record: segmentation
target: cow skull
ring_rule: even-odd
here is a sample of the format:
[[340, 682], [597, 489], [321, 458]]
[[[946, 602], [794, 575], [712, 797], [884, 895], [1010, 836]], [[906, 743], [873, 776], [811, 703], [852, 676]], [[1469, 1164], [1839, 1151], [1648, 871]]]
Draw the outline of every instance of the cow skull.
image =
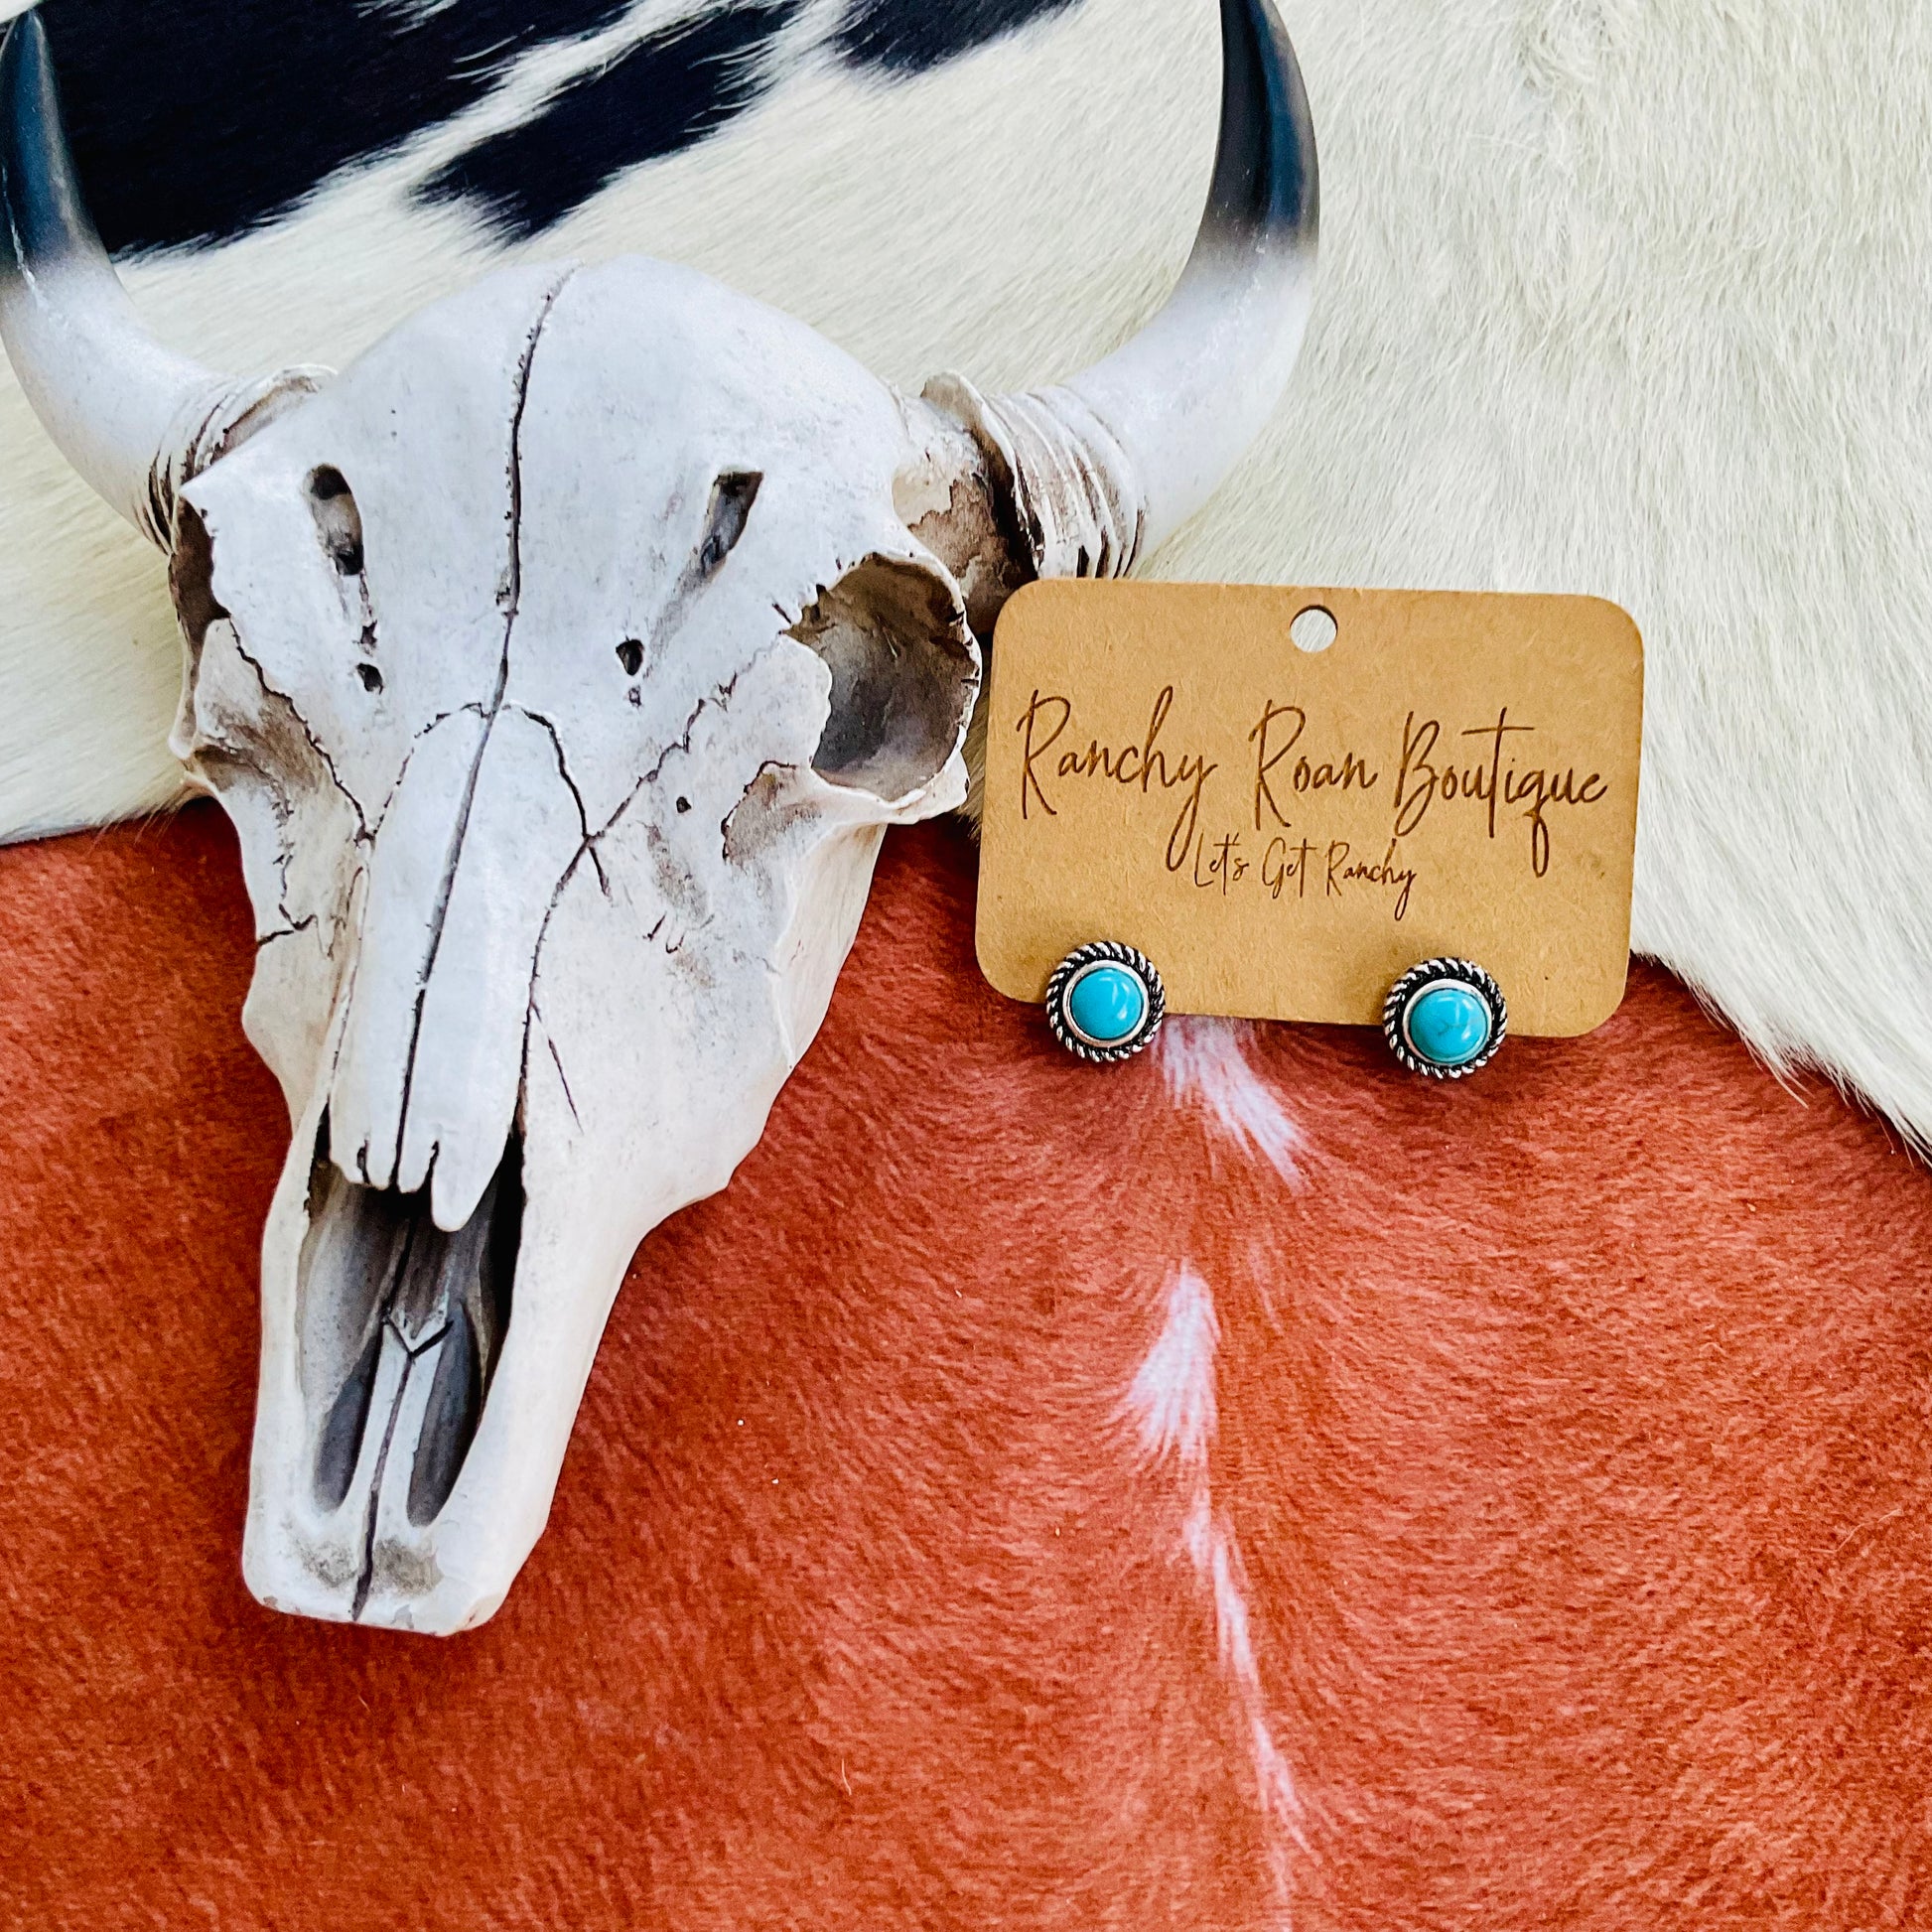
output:
[[1200, 240], [1169, 306], [1127, 346], [1061, 388], [989, 398], [954, 376], [903, 399], [806, 328], [694, 273], [648, 260], [505, 271], [410, 320], [340, 376], [300, 370], [237, 385], [160, 349], [142, 331], [87, 221], [70, 167], [42, 27], [28, 15], [0, 52], [0, 336], [40, 419], [92, 486], [168, 551], [187, 663], [174, 749], [236, 824], [260, 950], [243, 1022], [286, 1092], [294, 1138], [263, 1240], [263, 1357], [243, 1569], [264, 1603], [308, 1615], [450, 1633], [492, 1613], [541, 1530], [604, 1321], [634, 1247], [666, 1215], [725, 1185], [821, 1022], [862, 911], [883, 830], [960, 805], [982, 639], [1012, 588], [1036, 574], [1117, 574], [1202, 501], [1280, 396], [1305, 327], [1316, 218], [1312, 132], [1292, 50], [1267, 0], [1222, 0], [1226, 72], [1220, 154]]

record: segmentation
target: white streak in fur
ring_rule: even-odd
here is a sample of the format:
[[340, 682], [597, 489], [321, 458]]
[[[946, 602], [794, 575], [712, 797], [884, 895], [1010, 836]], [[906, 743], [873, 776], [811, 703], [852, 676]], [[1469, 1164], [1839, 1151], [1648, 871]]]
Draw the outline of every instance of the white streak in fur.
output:
[[1165, 1323], [1128, 1389], [1122, 1408], [1150, 1464], [1173, 1466], [1186, 1499], [1179, 1540], [1213, 1605], [1219, 1662], [1228, 1679], [1235, 1721], [1247, 1738], [1262, 1813], [1273, 1830], [1270, 1863], [1285, 1903], [1289, 1892], [1288, 1846], [1305, 1849], [1301, 1802], [1291, 1769], [1272, 1732], [1253, 1640], [1245, 1574], [1233, 1525], [1213, 1500], [1210, 1452], [1218, 1422], [1215, 1363], [1221, 1331], [1211, 1290], [1191, 1265], [1181, 1264], [1168, 1287]]
[[1200, 1471], [1204, 1482], [1206, 1455], [1217, 1427], [1214, 1364], [1219, 1338], [1218, 1321], [1210, 1290], [1190, 1266], [1182, 1266], [1169, 1288], [1165, 1326], [1137, 1373], [1126, 1398], [1125, 1413], [1134, 1422], [1143, 1451], [1152, 1463], [1175, 1456], [1184, 1469]]
[[1207, 1018], [1174, 1018], [1164, 1029], [1156, 1047], [1170, 1094], [1176, 1104], [1198, 1102], [1221, 1133], [1246, 1153], [1266, 1161], [1291, 1185], [1301, 1179], [1296, 1158], [1304, 1151], [1304, 1139], [1274, 1093], [1249, 1062], [1244, 1048], [1249, 1030], [1242, 1023]]

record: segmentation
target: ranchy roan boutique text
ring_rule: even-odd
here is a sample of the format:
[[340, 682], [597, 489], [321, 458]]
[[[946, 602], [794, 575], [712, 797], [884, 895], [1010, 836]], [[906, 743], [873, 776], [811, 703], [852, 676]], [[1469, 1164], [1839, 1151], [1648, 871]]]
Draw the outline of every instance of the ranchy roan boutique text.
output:
[[[1399, 887], [1395, 917], [1405, 911], [1415, 873], [1396, 870], [1396, 843], [1416, 833], [1439, 805], [1479, 807], [1492, 842], [1518, 818], [1527, 828], [1527, 852], [1535, 877], [1545, 877], [1551, 861], [1550, 808], [1592, 806], [1608, 796], [1608, 783], [1598, 774], [1529, 764], [1536, 726], [1512, 721], [1505, 705], [1491, 721], [1447, 737], [1441, 720], [1408, 712], [1392, 766], [1390, 851], [1380, 865], [1349, 864], [1347, 843], [1334, 840], [1326, 856], [1328, 894], [1349, 880]], [[1095, 780], [1180, 798], [1165, 852], [1169, 872], [1191, 871], [1197, 884], [1227, 891], [1256, 863], [1242, 848], [1242, 832], [1211, 835], [1201, 824], [1209, 781], [1223, 768], [1201, 750], [1170, 749], [1161, 742], [1176, 693], [1169, 684], [1154, 701], [1147, 730], [1138, 741], [1113, 748], [1092, 739], [1080, 749], [1071, 700], [1035, 689], [1015, 728], [1024, 737], [1021, 817], [1058, 816], [1054, 800], [1069, 784]], [[1349, 747], [1317, 759], [1305, 745], [1309, 718], [1303, 708], [1269, 699], [1246, 740], [1252, 751], [1252, 818], [1264, 890], [1307, 896], [1311, 857], [1322, 858], [1313, 840], [1292, 843], [1282, 835], [1296, 827], [1291, 812], [1318, 793], [1377, 792], [1385, 771]]]

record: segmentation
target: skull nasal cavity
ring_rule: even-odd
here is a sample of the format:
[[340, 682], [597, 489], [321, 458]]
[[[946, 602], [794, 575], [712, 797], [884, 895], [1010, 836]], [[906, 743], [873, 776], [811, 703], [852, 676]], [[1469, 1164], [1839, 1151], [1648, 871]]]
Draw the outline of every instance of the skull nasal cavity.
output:
[[308, 498], [323, 545], [339, 573], [349, 578], [360, 575], [364, 566], [362, 524], [354, 496], [341, 471], [325, 465], [311, 472], [307, 483]]
[[[435, 1227], [427, 1194], [367, 1188], [347, 1180], [330, 1158], [325, 1113], [312, 1171], [298, 1292], [305, 1399], [315, 1423], [314, 1491], [318, 1504], [330, 1513], [344, 1506], [361, 1473], [369, 1477], [371, 1522], [390, 1467], [405, 1478], [409, 1521], [419, 1529], [434, 1521], [451, 1496], [480, 1424], [509, 1326], [523, 1207], [521, 1137], [511, 1133], [496, 1173], [466, 1227], [453, 1235]], [[405, 1416], [414, 1416], [410, 1441], [396, 1433]]]

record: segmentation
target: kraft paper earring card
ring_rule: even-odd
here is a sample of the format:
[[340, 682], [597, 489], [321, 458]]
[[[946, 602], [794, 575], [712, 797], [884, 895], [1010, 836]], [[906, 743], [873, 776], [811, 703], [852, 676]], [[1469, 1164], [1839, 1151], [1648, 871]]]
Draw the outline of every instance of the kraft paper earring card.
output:
[[1417, 962], [1442, 953], [1479, 960], [1507, 991], [1513, 1033], [1568, 1037], [1597, 1028], [1620, 1004], [1626, 976], [1642, 720], [1642, 646], [1633, 621], [1615, 606], [1590, 598], [1056, 581], [1028, 587], [1005, 609], [992, 657], [977, 945], [983, 972], [1002, 994], [1036, 1003], [1068, 950], [1100, 938], [1138, 947], [1160, 966], [1171, 1011], [1342, 1024], [1379, 1024], [1390, 985]]

